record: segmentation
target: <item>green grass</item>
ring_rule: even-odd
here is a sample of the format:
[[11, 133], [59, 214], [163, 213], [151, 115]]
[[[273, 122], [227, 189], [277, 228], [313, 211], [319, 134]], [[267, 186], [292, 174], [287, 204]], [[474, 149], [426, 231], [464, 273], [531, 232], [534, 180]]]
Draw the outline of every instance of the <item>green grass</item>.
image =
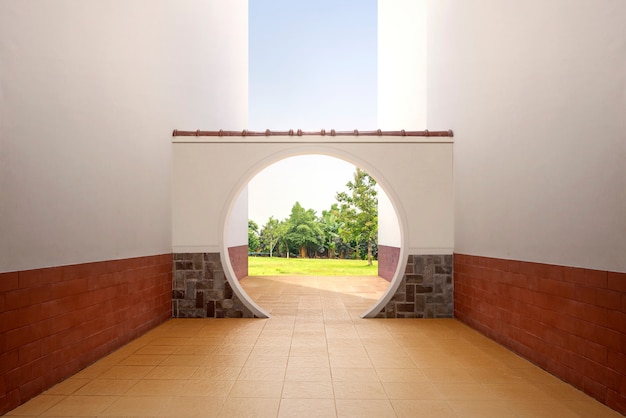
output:
[[378, 275], [378, 263], [375, 259], [372, 266], [368, 266], [366, 260], [321, 259], [290, 258], [266, 257], [248, 257], [248, 272], [249, 276], [270, 276], [285, 275], [308, 276], [374, 276]]

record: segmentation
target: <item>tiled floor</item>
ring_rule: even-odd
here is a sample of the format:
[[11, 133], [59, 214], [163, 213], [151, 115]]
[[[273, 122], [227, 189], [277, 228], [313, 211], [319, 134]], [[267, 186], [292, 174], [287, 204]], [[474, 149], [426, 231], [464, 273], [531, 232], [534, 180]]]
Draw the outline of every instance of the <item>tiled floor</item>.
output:
[[[317, 417], [616, 417], [620, 415], [455, 320], [358, 319], [360, 314], [384, 291], [386, 284], [381, 278], [264, 278], [244, 280], [242, 284], [274, 317], [266, 319], [171, 320], [8, 414], [23, 416], [86, 416]], [[339, 293], [351, 289], [353, 294]]]

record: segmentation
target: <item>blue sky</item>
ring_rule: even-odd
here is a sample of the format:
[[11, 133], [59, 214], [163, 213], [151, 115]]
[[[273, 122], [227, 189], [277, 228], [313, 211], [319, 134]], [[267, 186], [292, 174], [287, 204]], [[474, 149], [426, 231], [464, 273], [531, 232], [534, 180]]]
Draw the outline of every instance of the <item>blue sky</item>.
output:
[[[377, 0], [249, 0], [249, 130], [280, 130], [293, 129], [316, 130], [325, 129], [350, 130], [355, 129], [368, 130], [377, 128]], [[249, 217], [263, 226], [271, 214], [280, 219], [287, 217], [294, 202], [299, 201], [306, 208], [313, 208], [319, 214], [333, 203], [335, 192], [344, 190], [345, 183], [352, 179], [353, 166], [335, 158], [306, 156], [293, 161], [285, 160], [261, 173], [249, 183]]]

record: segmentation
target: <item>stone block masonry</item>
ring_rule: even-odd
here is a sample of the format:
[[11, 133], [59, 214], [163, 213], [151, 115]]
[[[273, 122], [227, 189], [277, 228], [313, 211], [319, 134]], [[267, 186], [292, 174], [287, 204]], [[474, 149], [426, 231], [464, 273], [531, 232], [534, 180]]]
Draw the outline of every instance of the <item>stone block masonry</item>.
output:
[[253, 318], [252, 312], [244, 306], [240, 299], [234, 294], [231, 287], [226, 278], [219, 253], [173, 253], [173, 262], [172, 316], [176, 318]]
[[396, 293], [391, 300], [376, 317], [381, 318], [452, 318], [454, 313], [453, 255], [409, 255], [406, 269], [400, 285]]

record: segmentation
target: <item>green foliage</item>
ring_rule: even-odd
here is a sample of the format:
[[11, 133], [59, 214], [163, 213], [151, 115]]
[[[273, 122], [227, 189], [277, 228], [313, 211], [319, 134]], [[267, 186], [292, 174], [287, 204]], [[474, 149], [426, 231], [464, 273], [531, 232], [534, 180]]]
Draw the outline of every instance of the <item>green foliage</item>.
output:
[[313, 209], [306, 209], [297, 201], [293, 206], [289, 218], [279, 221], [271, 216], [260, 232], [254, 221], [249, 221], [249, 250], [257, 253], [259, 249], [273, 257], [275, 251], [287, 258], [296, 253], [302, 258], [321, 256], [331, 258], [338, 256], [342, 258], [350, 256], [354, 258], [367, 257], [369, 264], [372, 264], [377, 241], [378, 227], [378, 204], [376, 186], [376, 181], [364, 171], [357, 169], [354, 174], [354, 180], [347, 183], [348, 191], [336, 193], [337, 203], [333, 204], [329, 210], [323, 210], [320, 218]]
[[350, 181], [346, 185], [350, 191], [337, 193], [336, 198], [341, 205], [340, 210], [340, 219], [343, 225], [339, 232], [343, 240], [356, 243], [356, 250], [358, 254], [358, 245], [363, 241], [367, 243], [367, 259], [370, 264], [373, 258], [373, 247], [377, 240], [378, 230], [378, 198], [377, 200], [376, 182], [372, 177], [361, 169], [357, 168], [354, 177], [354, 181]]
[[260, 249], [259, 228], [257, 224], [252, 220], [248, 220], [248, 252], [256, 252]]
[[268, 221], [261, 231], [260, 236], [261, 247], [264, 252], [268, 252], [271, 258], [273, 255], [274, 249], [275, 249], [280, 239], [280, 221], [272, 217], [270, 217]]
[[287, 220], [288, 228], [286, 234], [286, 240], [293, 246], [299, 250], [300, 256], [304, 258], [318, 250], [321, 246], [323, 233], [316, 216], [315, 211], [311, 209], [305, 210], [298, 201], [292, 208], [290, 216]]
[[334, 203], [329, 210], [322, 211], [322, 216], [320, 220], [321, 227], [323, 234], [323, 248], [327, 254], [328, 258], [335, 258], [337, 248], [340, 246], [341, 242], [339, 231], [341, 225], [339, 221], [339, 209], [338, 204]]

